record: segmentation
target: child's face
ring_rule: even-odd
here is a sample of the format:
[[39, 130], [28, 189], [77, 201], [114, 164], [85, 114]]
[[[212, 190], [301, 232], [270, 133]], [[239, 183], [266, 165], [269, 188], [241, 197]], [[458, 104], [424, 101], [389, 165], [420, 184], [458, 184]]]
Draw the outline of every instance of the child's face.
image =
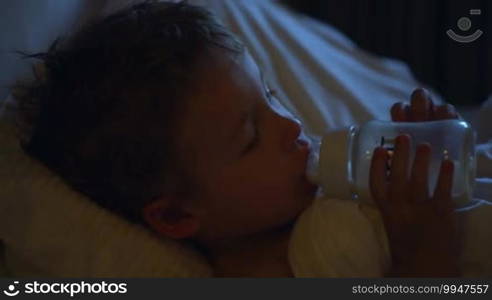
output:
[[286, 224], [291, 221], [310, 204], [317, 188], [305, 179], [305, 170], [309, 149], [308, 142], [300, 140], [302, 129], [299, 122], [283, 115], [275, 106], [276, 100], [269, 95], [257, 65], [247, 52], [234, 59], [222, 53], [214, 55], [214, 59], [207, 63], [199, 78], [199, 83], [187, 103], [181, 126], [178, 143], [189, 172], [194, 176], [198, 185], [198, 195], [193, 200], [200, 225], [196, 238], [204, 240], [210, 240], [254, 233], [274, 228]]

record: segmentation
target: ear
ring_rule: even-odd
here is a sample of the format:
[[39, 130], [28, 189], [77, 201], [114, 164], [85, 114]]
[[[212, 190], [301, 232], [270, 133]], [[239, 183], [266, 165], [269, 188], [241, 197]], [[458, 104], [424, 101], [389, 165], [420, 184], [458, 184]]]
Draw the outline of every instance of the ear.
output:
[[196, 234], [200, 226], [199, 218], [187, 212], [180, 206], [172, 203], [177, 202], [163, 197], [161, 197], [144, 206], [142, 212], [145, 222], [154, 230], [159, 234], [174, 239], [181, 239], [188, 238]]

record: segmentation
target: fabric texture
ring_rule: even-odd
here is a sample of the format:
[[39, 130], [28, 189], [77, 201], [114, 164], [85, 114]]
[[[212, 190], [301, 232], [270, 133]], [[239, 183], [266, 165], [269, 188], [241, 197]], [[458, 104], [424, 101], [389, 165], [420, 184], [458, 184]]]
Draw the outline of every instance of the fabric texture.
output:
[[2, 187], [0, 191], [0, 238], [4, 243], [7, 268], [16, 276], [107, 277], [192, 277], [211, 276], [211, 269], [203, 257], [197, 252], [175, 241], [158, 238], [143, 227], [132, 224], [100, 207], [80, 194], [70, 189], [61, 179], [39, 163], [22, 153], [9, 125], [0, 121], [0, 180]]
[[304, 211], [297, 221], [291, 236], [288, 255], [290, 264], [295, 277], [330, 277], [334, 278], [347, 277], [383, 277], [390, 267], [390, 253], [388, 243], [378, 210], [370, 206], [350, 201], [321, 197], [316, 199], [310, 207]]
[[[367, 277], [384, 277], [391, 265], [390, 250], [382, 219], [377, 209], [370, 205], [348, 200], [343, 200], [321, 197], [316, 199], [312, 206], [303, 212], [296, 222], [289, 245], [289, 261], [295, 277], [322, 277], [326, 278]], [[458, 213], [464, 229], [463, 252], [460, 264], [463, 277], [492, 277], [492, 260], [490, 256], [492, 252], [492, 204], [482, 200], [478, 205]]]

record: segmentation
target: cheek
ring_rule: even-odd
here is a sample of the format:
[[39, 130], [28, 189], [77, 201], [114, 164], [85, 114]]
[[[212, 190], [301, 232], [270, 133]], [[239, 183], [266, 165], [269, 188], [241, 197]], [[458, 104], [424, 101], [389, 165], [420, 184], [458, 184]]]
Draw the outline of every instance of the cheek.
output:
[[300, 180], [295, 180], [295, 177], [288, 173], [284, 172], [264, 172], [251, 176], [242, 176], [235, 178], [230, 177], [224, 179], [224, 183], [219, 190], [221, 197], [230, 199], [229, 204], [245, 210], [256, 210], [260, 213], [264, 212], [268, 214], [283, 213], [284, 210], [289, 211], [299, 206], [301, 201], [299, 192]]
[[[216, 172], [210, 172], [206, 177], [208, 189], [213, 198], [221, 199], [256, 198], [260, 197], [266, 201], [275, 201], [273, 199], [282, 199], [286, 198], [299, 197], [299, 193], [303, 186], [302, 176], [304, 172], [303, 167], [303, 163], [302, 158], [291, 153], [284, 154], [272, 151], [272, 149], [265, 149], [245, 160], [240, 163], [230, 167], [226, 167]], [[241, 203], [248, 202], [245, 200], [241, 200]]]
[[257, 208], [263, 205], [272, 205], [278, 203], [280, 204], [288, 199], [285, 198], [293, 195], [292, 189], [293, 183], [287, 174], [264, 171], [253, 172], [252, 170], [235, 173], [224, 173], [209, 182], [209, 193], [217, 202], [217, 206], [228, 207], [240, 209]]
[[[255, 176], [224, 174], [214, 178], [209, 181], [210, 186], [208, 190], [209, 207], [210, 227], [219, 234], [230, 235], [252, 233], [283, 225], [291, 221], [303, 211], [307, 205], [306, 199], [300, 195], [298, 188], [294, 186], [296, 183], [285, 174], [281, 172], [277, 174], [270, 174], [262, 173]], [[223, 228], [226, 223], [228, 228]]]
[[277, 166], [279, 167], [273, 166], [271, 168], [265, 167], [269, 163], [265, 162], [259, 168], [248, 170], [235, 178], [233, 177], [226, 178], [225, 180], [230, 185], [230, 189], [247, 194], [257, 194], [273, 196], [283, 193], [287, 193], [293, 186], [295, 177], [292, 168]]

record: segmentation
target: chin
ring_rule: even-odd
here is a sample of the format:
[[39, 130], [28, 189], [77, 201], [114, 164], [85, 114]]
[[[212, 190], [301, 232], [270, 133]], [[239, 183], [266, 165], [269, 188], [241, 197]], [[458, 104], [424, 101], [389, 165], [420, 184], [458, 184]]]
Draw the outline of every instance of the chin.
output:
[[303, 193], [305, 197], [312, 198], [310, 201], [312, 202], [312, 201], [316, 196], [318, 192], [319, 188], [319, 186], [309, 181], [306, 177], [307, 176], [302, 176], [302, 184], [304, 193]]
[[306, 205], [301, 209], [291, 218], [284, 224], [281, 226], [279, 227], [281, 228], [288, 229], [292, 228], [295, 224], [300, 215], [304, 212], [309, 205]]

